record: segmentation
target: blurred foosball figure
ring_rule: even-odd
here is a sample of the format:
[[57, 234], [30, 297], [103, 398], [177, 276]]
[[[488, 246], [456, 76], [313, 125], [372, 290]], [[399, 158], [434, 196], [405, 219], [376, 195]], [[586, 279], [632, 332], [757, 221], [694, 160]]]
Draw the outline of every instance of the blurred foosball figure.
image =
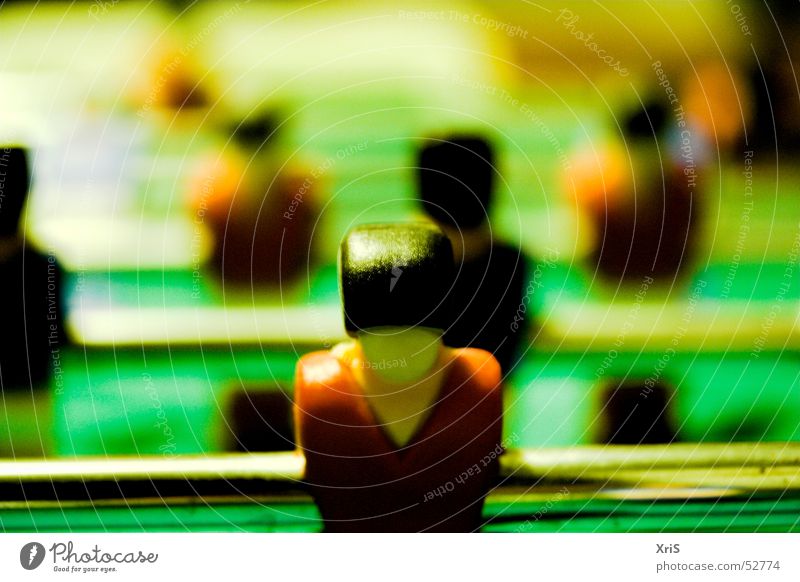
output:
[[456, 268], [455, 276], [445, 301], [447, 316], [444, 340], [446, 345], [457, 347], [469, 346], [486, 350], [494, 354], [506, 375], [512, 371], [519, 356], [519, 348], [527, 345], [529, 324], [527, 318], [520, 320], [519, 315], [527, 281], [526, 258], [520, 248], [502, 242], [494, 236], [489, 217], [492, 203], [496, 172], [494, 152], [486, 139], [473, 136], [452, 136], [445, 139], [431, 139], [419, 150], [417, 166], [418, 194], [423, 210], [445, 233], [453, 245]]
[[291, 159], [285, 162], [279, 148], [274, 145], [279, 124], [271, 114], [260, 114], [245, 120], [233, 129], [230, 145], [221, 153], [203, 160], [192, 187], [196, 217], [208, 226], [215, 240], [211, 267], [221, 278], [224, 285], [277, 287], [294, 284], [312, 265], [315, 259], [312, 234], [318, 216], [317, 185], [311, 171]]
[[31, 184], [31, 160], [27, 149], [14, 145], [0, 147], [0, 283], [0, 322], [0, 389], [29, 389], [45, 384], [55, 363], [60, 360], [59, 349], [64, 340], [62, 321], [63, 305], [61, 294], [61, 269], [53, 254], [44, 254], [33, 248], [25, 238], [22, 217]]
[[308, 354], [298, 362], [295, 385], [295, 412], [297, 441], [306, 459], [306, 479], [321, 511], [326, 531], [476, 531], [480, 527], [484, 499], [497, 474], [502, 446], [502, 415], [501, 374], [497, 361], [486, 350], [444, 348], [441, 337], [448, 320], [440, 308], [452, 282], [453, 260], [450, 242], [435, 226], [423, 223], [367, 225], [356, 227], [347, 234], [340, 248], [340, 275], [346, 329], [353, 340], [327, 351]]
[[593, 234], [590, 257], [592, 271], [611, 282], [639, 282], [648, 278], [668, 286], [691, 268], [698, 236], [698, 225], [702, 210], [702, 196], [700, 176], [706, 154], [698, 133], [675, 123], [670, 110], [661, 102], [651, 102], [633, 112], [623, 123], [624, 141], [605, 145], [579, 154], [568, 177], [568, 189], [573, 192], [578, 209]]
[[749, 90], [752, 94], [753, 114], [745, 119], [746, 129], [741, 140], [741, 151], [752, 151], [756, 160], [764, 159], [772, 161], [776, 158], [796, 158], [800, 152], [800, 98], [798, 90], [797, 64], [800, 59], [800, 7], [799, 3], [777, 0], [764, 0], [750, 6], [757, 33], [753, 35], [753, 52], [756, 58], [751, 61], [748, 72]]

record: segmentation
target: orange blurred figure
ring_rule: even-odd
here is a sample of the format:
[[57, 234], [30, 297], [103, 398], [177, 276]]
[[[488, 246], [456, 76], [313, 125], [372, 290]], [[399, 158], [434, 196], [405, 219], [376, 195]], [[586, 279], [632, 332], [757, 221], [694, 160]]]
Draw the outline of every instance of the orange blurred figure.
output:
[[[224, 151], [201, 160], [192, 184], [190, 198], [197, 220], [208, 226], [215, 239], [212, 266], [225, 284], [270, 286], [289, 285], [295, 282], [313, 259], [312, 234], [318, 211], [315, 184], [310, 172], [300, 164], [288, 164], [277, 170], [277, 150], [266, 143], [275, 132], [270, 120], [260, 119], [254, 122], [260, 129], [248, 128], [235, 134], [235, 143]], [[257, 138], [258, 145], [253, 144], [253, 133], [260, 135], [263, 140]]]
[[705, 155], [700, 142], [691, 131], [670, 131], [668, 121], [669, 110], [659, 104], [649, 104], [634, 113], [624, 125], [625, 142], [604, 146], [600, 151], [581, 152], [577, 155], [568, 179], [577, 210], [592, 227], [591, 262], [598, 273], [605, 278], [620, 281], [646, 278], [672, 280], [684, 271], [693, 256], [696, 239], [696, 225], [700, 210], [697, 178]]

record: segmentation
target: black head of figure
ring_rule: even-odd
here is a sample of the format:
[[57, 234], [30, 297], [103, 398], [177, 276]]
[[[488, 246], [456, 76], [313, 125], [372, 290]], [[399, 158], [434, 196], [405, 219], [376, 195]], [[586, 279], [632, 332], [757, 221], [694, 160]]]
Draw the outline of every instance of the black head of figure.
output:
[[242, 120], [231, 129], [234, 140], [245, 149], [249, 151], [254, 151], [266, 149], [273, 145], [280, 133], [282, 120], [280, 113], [276, 110], [264, 110], [249, 116]]
[[658, 100], [645, 101], [640, 107], [632, 111], [624, 121], [623, 128], [626, 137], [634, 139], [640, 138], [659, 139], [663, 134], [667, 128], [668, 116], [668, 108], [664, 103]]
[[340, 245], [339, 264], [346, 330], [352, 336], [365, 329], [390, 327], [395, 328], [425, 327], [441, 330], [447, 326], [443, 306], [443, 302], [453, 282], [454, 270], [453, 252], [449, 239], [434, 225], [426, 223], [402, 223], [398, 224], [372, 224], [357, 226], [348, 232]]
[[485, 138], [474, 136], [454, 136], [443, 140], [429, 140], [419, 151], [417, 163], [417, 178], [418, 194], [425, 212], [439, 223], [461, 229], [470, 229], [480, 226], [487, 220], [493, 192], [495, 173], [493, 148]]

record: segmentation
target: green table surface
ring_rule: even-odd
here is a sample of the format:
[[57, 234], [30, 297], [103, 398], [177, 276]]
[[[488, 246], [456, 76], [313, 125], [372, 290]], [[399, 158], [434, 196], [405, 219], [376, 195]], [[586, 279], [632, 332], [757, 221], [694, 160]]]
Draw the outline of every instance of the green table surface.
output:
[[[287, 407], [291, 406], [293, 373], [298, 352], [239, 348], [235, 349], [212, 349], [70, 350], [62, 356], [63, 389], [44, 398], [52, 398], [51, 416], [44, 416], [39, 430], [54, 442], [55, 455], [86, 455], [159, 454], [168, 443], [175, 454], [225, 451], [232, 439], [228, 424], [232, 396], [239, 390], [276, 392], [285, 396]], [[800, 361], [795, 353], [762, 353], [758, 359], [743, 353], [676, 353], [664, 366], [661, 353], [620, 353], [598, 378], [607, 353], [568, 353], [546, 354], [533, 352], [521, 364], [506, 386], [505, 438], [517, 446], [563, 446], [596, 442], [604, 418], [600, 393], [609, 381], [648, 378], [655, 369], [674, 390], [669, 407], [682, 441], [713, 441], [800, 440]]]

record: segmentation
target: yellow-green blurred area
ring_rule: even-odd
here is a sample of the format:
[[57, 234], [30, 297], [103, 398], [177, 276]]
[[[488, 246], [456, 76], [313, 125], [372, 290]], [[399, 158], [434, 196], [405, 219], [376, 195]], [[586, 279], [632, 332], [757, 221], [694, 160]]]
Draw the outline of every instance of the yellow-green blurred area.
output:
[[[481, 133], [492, 138], [500, 170], [491, 230], [529, 253], [535, 291], [529, 308], [539, 321], [506, 383], [506, 431], [513, 447], [552, 447], [602, 442], [608, 431], [607, 391], [618, 383], [663, 385], [664, 416], [680, 441], [800, 440], [800, 264], [800, 168], [797, 157], [776, 150], [746, 158], [738, 144], [757, 98], [745, 79], [778, 31], [762, 5], [740, 2], [612, 2], [204, 2], [189, 4], [98, 1], [72, 4], [13, 2], [0, 6], [0, 138], [30, 145], [36, 153], [33, 191], [24, 225], [28, 237], [57, 256], [68, 271], [66, 319], [72, 345], [63, 349], [50, 387], [5, 394], [0, 415], [0, 452], [7, 456], [126, 455], [200, 453], [250, 449], [252, 426], [282, 427], [291, 404], [293, 368], [300, 354], [331, 345], [345, 336], [337, 287], [336, 254], [342, 235], [356, 223], [418, 219], [414, 177], [416, 151], [425, 138], [455, 132]], [[608, 283], [588, 266], [592, 229], [575, 209], [574, 155], [623, 140], [620, 115], [645, 97], [665, 95], [668, 86], [681, 93], [686, 114], [709, 130], [698, 248], [688, 273], [639, 297], [639, 285]], [[314, 255], [297, 279], [271, 287], [224, 285], [209, 267], [215, 239], [202, 211], [203, 172], [217, 160], [236, 155], [248, 164], [300, 168], [311, 176], [319, 209], [313, 230]], [[229, 130], [256, 112], [273, 114], [279, 128], [267, 154], [241, 157]], [[266, 448], [292, 448], [285, 431], [275, 429]]]

